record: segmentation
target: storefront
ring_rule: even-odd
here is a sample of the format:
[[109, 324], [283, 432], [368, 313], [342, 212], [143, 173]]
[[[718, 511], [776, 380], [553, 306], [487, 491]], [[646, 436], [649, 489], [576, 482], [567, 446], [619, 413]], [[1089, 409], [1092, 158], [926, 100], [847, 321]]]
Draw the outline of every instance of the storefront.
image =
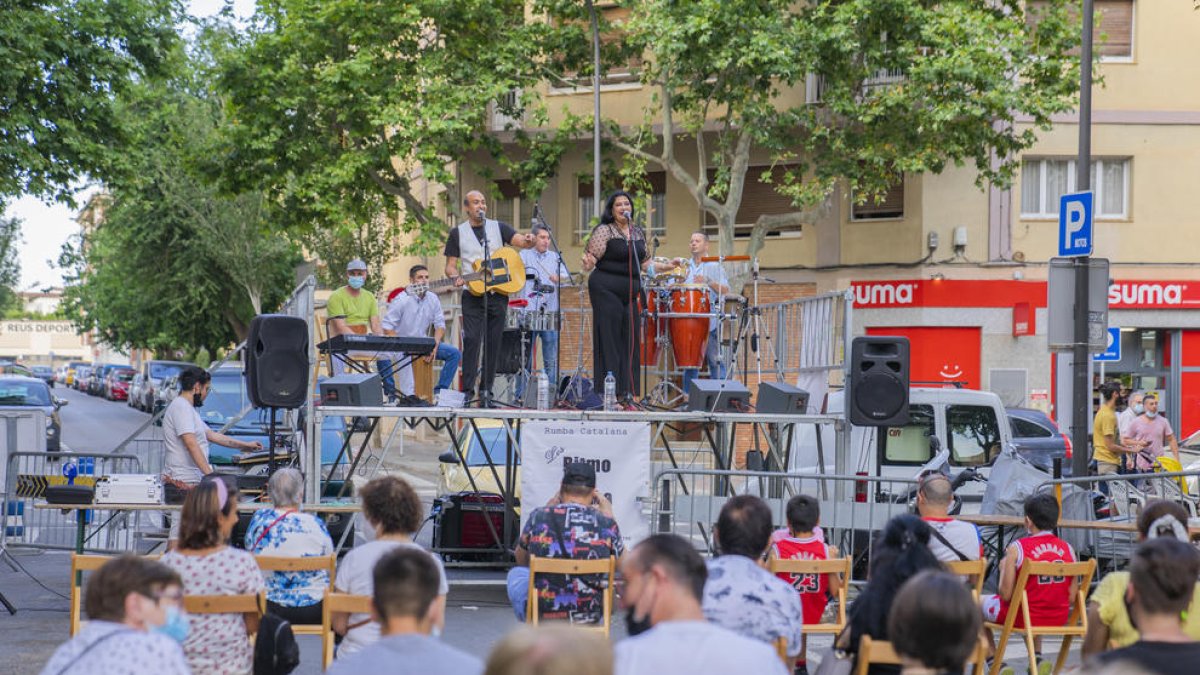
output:
[[[995, 391], [1008, 406], [1039, 407], [1054, 415], [1056, 395], [1069, 374], [1066, 357], [1055, 359], [1046, 348], [1046, 281], [917, 279], [909, 280], [852, 282], [855, 299], [855, 335], [903, 335], [911, 339], [911, 381], [928, 386], [960, 386]], [[1109, 288], [1109, 325], [1121, 328], [1121, 361], [1103, 365], [1104, 378], [1119, 378], [1132, 388], [1156, 391], [1162, 396], [1164, 409], [1181, 439], [1200, 428], [1200, 311], [1200, 290], [1200, 280], [1117, 280]], [[1093, 382], [1099, 384], [1101, 366], [1095, 365]]]

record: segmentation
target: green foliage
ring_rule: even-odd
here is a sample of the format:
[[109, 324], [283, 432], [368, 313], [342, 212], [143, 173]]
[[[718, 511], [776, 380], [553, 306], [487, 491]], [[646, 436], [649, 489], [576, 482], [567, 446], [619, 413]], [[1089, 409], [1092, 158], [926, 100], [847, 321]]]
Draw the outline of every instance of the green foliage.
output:
[[132, 142], [123, 150], [127, 164], [134, 170], [109, 177], [102, 221], [90, 234], [66, 245], [59, 263], [68, 273], [63, 310], [81, 329], [97, 331], [102, 340], [114, 346], [151, 349], [155, 351], [207, 349], [209, 353], [244, 337], [249, 320], [263, 309], [274, 308], [289, 292], [298, 255], [293, 244], [269, 230], [276, 210], [261, 194], [250, 192], [234, 196], [220, 194], [202, 171], [224, 117], [219, 100], [203, 87], [209, 76], [192, 61], [166, 83], [146, 83], [128, 92], [120, 102], [120, 113], [137, 122], [131, 125]]
[[523, 0], [420, 0], [402, 3], [364, 3], [357, 0], [266, 0], [259, 3], [253, 29], [221, 55], [220, 87], [228, 94], [232, 115], [220, 164], [225, 183], [233, 190], [261, 189], [280, 203], [286, 228], [306, 233], [364, 225], [383, 215], [416, 235], [412, 253], [433, 253], [446, 233], [418, 179], [450, 186], [456, 183], [451, 164], [478, 156], [496, 158], [533, 192], [551, 176], [566, 145], [549, 135], [511, 131], [518, 144], [529, 150], [519, 162], [499, 153], [498, 141], [484, 133], [490, 123], [487, 103], [539, 80], [538, 49], [550, 27], [538, 22], [526, 23]]
[[16, 294], [19, 286], [21, 269], [19, 257], [19, 251], [22, 240], [21, 228], [22, 222], [19, 218], [3, 216], [2, 204], [0, 204], [0, 310], [8, 311], [15, 309], [21, 309], [19, 300]]
[[130, 140], [127, 122], [117, 111], [116, 99], [138, 81], [155, 75], [169, 62], [179, 40], [173, 26], [180, 13], [178, 0], [10, 0], [0, 4], [0, 166], [0, 196], [24, 193], [69, 200], [70, 186], [85, 174], [121, 170], [120, 156], [112, 151], [124, 147]]
[[[753, 255], [767, 232], [782, 225], [814, 221], [835, 182], [845, 180], [859, 199], [879, 196], [904, 173], [940, 172], [949, 165], [974, 164], [981, 184], [1011, 182], [1018, 153], [1034, 143], [1036, 130], [1049, 128], [1051, 115], [1072, 109], [1078, 86], [1078, 59], [1070, 54], [1079, 41], [1077, 24], [1069, 18], [1067, 0], [1040, 2], [1041, 13], [1035, 30], [1019, 0], [820, 0], [798, 3], [787, 0], [636, 0], [627, 26], [627, 41], [645, 53], [641, 79], [657, 91], [642, 126], [631, 131], [609, 126], [617, 144], [637, 161], [662, 166], [689, 189], [701, 207], [720, 222], [724, 250], [732, 251], [734, 221], [746, 180], [766, 181], [794, 199], [796, 214], [760, 217], [748, 247]], [[684, 164], [675, 153], [675, 142], [686, 138], [696, 142], [700, 162]], [[820, 102], [808, 104], [799, 97], [810, 74], [822, 82]], [[766, 152], [772, 171], [749, 173], [751, 151]], [[1018, 116], [1033, 119], [1033, 127], [1016, 125]]]

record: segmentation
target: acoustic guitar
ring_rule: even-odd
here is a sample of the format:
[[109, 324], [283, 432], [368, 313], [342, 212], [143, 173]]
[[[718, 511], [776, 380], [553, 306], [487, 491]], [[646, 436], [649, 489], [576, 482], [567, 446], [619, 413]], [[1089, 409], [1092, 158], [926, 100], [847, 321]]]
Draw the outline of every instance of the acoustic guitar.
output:
[[[521, 291], [526, 283], [526, 275], [525, 266], [517, 250], [511, 247], [506, 246], [496, 250], [491, 258], [474, 262], [474, 272], [462, 275], [466, 290], [479, 297], [489, 290], [507, 296]], [[447, 278], [422, 284], [409, 285], [406, 290], [417, 292], [428, 290], [437, 292], [441, 289], [454, 286], [454, 279]]]

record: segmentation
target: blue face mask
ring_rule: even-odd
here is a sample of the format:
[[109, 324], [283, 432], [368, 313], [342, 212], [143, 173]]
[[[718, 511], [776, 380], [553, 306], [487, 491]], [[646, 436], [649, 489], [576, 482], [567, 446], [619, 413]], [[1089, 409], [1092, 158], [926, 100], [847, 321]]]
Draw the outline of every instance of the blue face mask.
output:
[[1141, 415], [1144, 411], [1144, 407], [1141, 403], [1134, 405], [1133, 410], [1137, 415]]
[[181, 644], [185, 641], [189, 633], [190, 623], [186, 614], [177, 606], [170, 606], [166, 608], [166, 615], [165, 624], [158, 626], [153, 626], [152, 631], [165, 635], [170, 638]]
[[352, 288], [357, 290], [362, 288], [365, 283], [365, 277], [359, 276], [352, 276], [348, 278], [348, 285]]

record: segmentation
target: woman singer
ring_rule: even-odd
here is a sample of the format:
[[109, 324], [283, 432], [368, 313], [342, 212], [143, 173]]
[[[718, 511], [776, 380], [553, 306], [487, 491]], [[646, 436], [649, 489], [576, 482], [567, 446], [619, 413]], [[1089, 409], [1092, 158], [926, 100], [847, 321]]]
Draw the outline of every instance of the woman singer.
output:
[[615, 191], [607, 200], [599, 222], [590, 235], [582, 259], [583, 271], [593, 271], [588, 280], [589, 295], [592, 308], [594, 369], [593, 374], [599, 390], [608, 372], [612, 372], [616, 381], [616, 397], [627, 405], [639, 394], [639, 379], [641, 320], [637, 298], [642, 294], [641, 272], [665, 271], [674, 268], [677, 262], [656, 263], [647, 256], [646, 239], [642, 229], [634, 225], [633, 198], [625, 191]]

